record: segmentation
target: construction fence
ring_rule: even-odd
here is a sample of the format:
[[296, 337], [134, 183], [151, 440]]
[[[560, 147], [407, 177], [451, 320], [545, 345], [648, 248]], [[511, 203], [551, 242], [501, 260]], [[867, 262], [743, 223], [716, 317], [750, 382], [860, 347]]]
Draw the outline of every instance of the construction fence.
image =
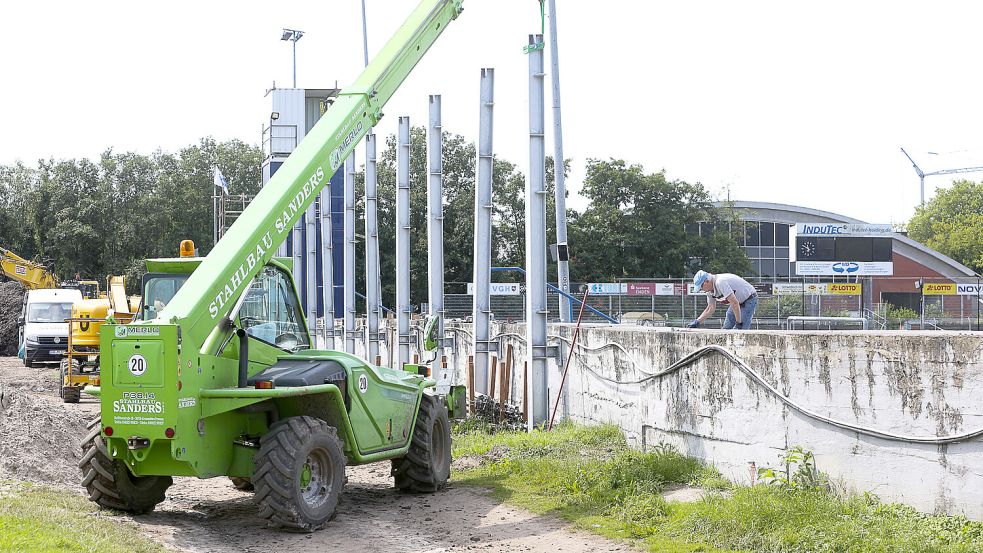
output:
[[[865, 328], [902, 330], [915, 329], [981, 330], [981, 282], [979, 278], [949, 279], [934, 277], [900, 277], [854, 278], [852, 282], [819, 282], [809, 277], [777, 281], [773, 279], [747, 279], [757, 290], [758, 304], [753, 324], [758, 329], [850, 329]], [[700, 315], [707, 304], [706, 295], [696, 290], [689, 279], [663, 279], [650, 281], [633, 280], [611, 283], [576, 283], [571, 285], [572, 295], [581, 301], [587, 292], [587, 305], [622, 323], [646, 326], [683, 326]], [[520, 283], [493, 283], [490, 310], [499, 322], [517, 322], [526, 320], [524, 286]], [[466, 293], [445, 294], [445, 316], [450, 319], [469, 319], [473, 309], [473, 297]], [[721, 328], [727, 310], [721, 305], [704, 326], [708, 328]], [[551, 321], [559, 321], [559, 294], [549, 293], [548, 306]], [[586, 310], [582, 319], [586, 322], [606, 322], [604, 318]], [[579, 302], [573, 302], [571, 321], [578, 317]]]

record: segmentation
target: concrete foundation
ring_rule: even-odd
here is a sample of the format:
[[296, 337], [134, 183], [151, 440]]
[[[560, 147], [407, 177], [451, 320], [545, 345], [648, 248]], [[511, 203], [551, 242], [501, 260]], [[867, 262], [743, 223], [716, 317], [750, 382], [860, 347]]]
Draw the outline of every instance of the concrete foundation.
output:
[[[643, 450], [661, 443], [670, 443], [682, 452], [714, 464], [728, 479], [751, 484], [757, 467], [779, 468], [779, 457], [790, 447], [801, 446], [815, 454], [817, 466], [839, 489], [851, 492], [872, 492], [884, 500], [904, 503], [924, 512], [959, 514], [983, 521], [983, 437], [943, 445], [921, 444], [869, 436], [820, 421], [806, 412], [852, 425], [916, 438], [962, 435], [983, 427], [983, 339], [976, 334], [953, 332], [847, 332], [689, 331], [622, 326], [583, 325], [556, 416], [586, 423], [610, 422], [621, 427], [631, 444]], [[772, 392], [724, 356], [714, 352], [663, 377], [649, 377], [709, 343], [731, 350], [776, 391]], [[448, 322], [448, 335], [459, 335], [447, 354], [457, 382], [465, 384], [470, 326]], [[497, 325], [492, 335], [499, 336], [502, 360], [508, 344], [514, 347], [514, 359], [524, 359], [524, 325]], [[574, 325], [550, 325], [549, 342], [565, 360]], [[522, 361], [513, 368], [511, 401], [520, 404], [524, 387]], [[551, 362], [549, 368], [550, 410], [556, 402], [562, 363]]]

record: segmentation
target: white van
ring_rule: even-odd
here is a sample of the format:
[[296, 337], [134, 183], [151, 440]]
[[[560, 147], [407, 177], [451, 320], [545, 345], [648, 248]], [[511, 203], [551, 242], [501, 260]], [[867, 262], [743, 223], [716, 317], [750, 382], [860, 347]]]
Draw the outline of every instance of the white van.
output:
[[82, 293], [77, 289], [37, 289], [28, 291], [24, 298], [22, 313], [19, 319], [19, 341], [24, 347], [24, 366], [30, 367], [43, 362], [58, 362], [63, 358], [67, 348], [68, 324], [64, 320], [71, 317], [73, 303], [82, 300]]

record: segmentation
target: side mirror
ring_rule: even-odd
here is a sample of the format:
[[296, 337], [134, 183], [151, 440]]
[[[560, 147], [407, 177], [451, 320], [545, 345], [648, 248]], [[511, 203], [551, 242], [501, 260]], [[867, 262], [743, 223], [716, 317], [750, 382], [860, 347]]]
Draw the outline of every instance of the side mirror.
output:
[[430, 352], [436, 351], [438, 346], [438, 337], [440, 317], [438, 316], [432, 316], [427, 319], [424, 328], [424, 350]]
[[25, 318], [24, 316], [20, 316], [19, 318], [18, 316], [17, 323], [20, 327], [21, 326], [25, 325]]

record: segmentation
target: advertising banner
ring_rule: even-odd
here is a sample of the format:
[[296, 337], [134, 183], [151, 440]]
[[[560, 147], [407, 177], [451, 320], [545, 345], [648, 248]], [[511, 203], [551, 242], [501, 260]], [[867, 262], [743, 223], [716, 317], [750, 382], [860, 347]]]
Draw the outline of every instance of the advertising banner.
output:
[[[490, 295], [520, 295], [521, 293], [522, 284], [518, 283], [490, 283]], [[474, 283], [467, 283], [467, 292], [470, 296], [474, 294]]]
[[858, 276], [893, 276], [893, 262], [814, 262], [798, 261], [795, 265], [797, 275], [808, 276], [845, 276], [849, 275]]
[[925, 283], [922, 288], [923, 295], [957, 295], [957, 284], [949, 282], [951, 283]]
[[662, 296], [669, 296], [674, 295], [674, 285], [671, 283], [635, 283], [629, 282], [627, 285], [627, 295], [632, 296], [651, 296], [655, 295]]
[[795, 226], [796, 235], [801, 236], [842, 237], [888, 237], [892, 236], [894, 232], [891, 224], [854, 224], [832, 223], [800, 223]]
[[983, 295], [983, 293], [981, 293], [981, 289], [983, 289], [983, 285], [977, 284], [957, 284], [956, 289], [958, 295], [962, 295], [979, 296]]
[[827, 286], [827, 293], [833, 295], [846, 295], [857, 296], [862, 295], [862, 283], [829, 283]]
[[802, 295], [803, 291], [803, 283], [796, 283], [778, 282], [776, 283], [772, 283], [772, 293], [775, 295]]
[[591, 295], [610, 295], [627, 294], [627, 283], [589, 283], [588, 285], [589, 291]]

